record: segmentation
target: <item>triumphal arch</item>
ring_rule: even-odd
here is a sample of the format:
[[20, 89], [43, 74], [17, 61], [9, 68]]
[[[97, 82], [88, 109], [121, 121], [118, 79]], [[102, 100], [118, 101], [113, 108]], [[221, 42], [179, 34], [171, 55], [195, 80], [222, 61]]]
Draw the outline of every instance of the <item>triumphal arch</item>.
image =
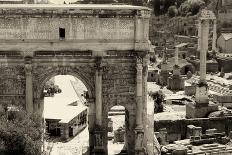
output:
[[107, 115], [110, 108], [115, 105], [121, 105], [125, 107], [127, 111], [126, 122], [126, 145], [128, 154], [144, 155], [146, 151], [146, 145], [145, 118], [147, 94], [146, 88], [147, 74], [148, 53], [150, 49], [148, 38], [150, 10], [144, 7], [121, 5], [26, 5], [0, 5], [0, 104], [11, 104], [24, 107], [28, 113], [36, 113], [40, 114], [43, 109], [43, 89], [45, 82], [55, 75], [72, 75], [78, 78], [84, 83], [88, 90], [89, 122], [90, 146], [91, 154], [98, 154], [102, 155], [107, 154]]

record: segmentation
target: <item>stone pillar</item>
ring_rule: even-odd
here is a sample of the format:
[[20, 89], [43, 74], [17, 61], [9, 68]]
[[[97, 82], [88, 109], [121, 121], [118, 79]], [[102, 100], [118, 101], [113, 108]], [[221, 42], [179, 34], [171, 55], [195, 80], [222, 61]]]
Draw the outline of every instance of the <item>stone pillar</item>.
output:
[[137, 68], [136, 83], [137, 83], [136, 88], [136, 122], [135, 135], [136, 133], [135, 146], [135, 154], [138, 155], [143, 155], [145, 154], [144, 149], [144, 144], [143, 142], [144, 138], [143, 121], [143, 102], [142, 97], [143, 93], [142, 80], [143, 76], [142, 78], [143, 66], [141, 61], [140, 63], [140, 59], [138, 59], [137, 64], [136, 70]]
[[103, 121], [102, 98], [102, 59], [101, 57], [97, 57], [96, 60], [96, 64], [95, 81], [95, 106], [96, 116], [94, 130], [94, 148], [92, 152], [92, 154], [97, 155], [105, 155], [107, 151], [107, 148], [104, 147], [105, 141], [105, 133], [103, 125]]
[[88, 120], [89, 136], [89, 148], [90, 152], [93, 150], [94, 146], [94, 135], [95, 119], [96, 118], [95, 115], [96, 117], [95, 106], [94, 99], [88, 99]]
[[199, 19], [198, 28], [198, 46], [197, 50], [200, 51], [201, 49], [201, 21]]
[[96, 125], [101, 126], [102, 124], [102, 70], [99, 66], [96, 70], [95, 77], [95, 90], [96, 102], [95, 100], [96, 104]]
[[142, 74], [143, 68], [142, 63], [137, 63], [137, 65], [136, 70], [137, 68], [136, 82], [137, 86], [136, 84], [136, 100], [137, 104], [135, 105], [137, 105], [136, 112], [136, 127], [139, 128], [143, 128], [142, 116], [143, 112], [143, 108], [142, 97], [143, 93], [142, 86]]
[[179, 48], [177, 47], [175, 47], [175, 65], [178, 65], [178, 58]]
[[217, 35], [217, 23], [216, 18], [213, 22], [213, 35], [212, 46], [212, 50], [215, 51], [216, 51], [216, 47]]
[[201, 23], [201, 37], [202, 41], [201, 42], [200, 59], [200, 80], [201, 82], [205, 82], [206, 78], [206, 66], [208, 47], [209, 25], [209, 20], [202, 20]]
[[26, 97], [26, 111], [29, 113], [33, 113], [33, 89], [32, 74], [32, 65], [30, 64], [25, 64], [25, 68], [26, 82], [26, 95], [25, 93]]

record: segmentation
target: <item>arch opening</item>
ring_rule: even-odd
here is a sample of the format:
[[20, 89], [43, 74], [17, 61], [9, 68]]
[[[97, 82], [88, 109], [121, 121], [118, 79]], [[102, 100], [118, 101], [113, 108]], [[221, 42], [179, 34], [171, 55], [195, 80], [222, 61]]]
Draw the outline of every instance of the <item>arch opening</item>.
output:
[[85, 98], [89, 97], [88, 89], [82, 80], [75, 76], [69, 75], [56, 75], [47, 77], [43, 84], [43, 92], [42, 96], [43, 104], [42, 115], [44, 119], [45, 127], [45, 139], [44, 146], [45, 144], [45, 149], [52, 145], [51, 153], [55, 151], [61, 152], [65, 154], [69, 154], [78, 153], [82, 154], [88, 152], [89, 146], [88, 114], [87, 99]]
[[118, 105], [110, 108], [108, 112], [108, 155], [116, 155], [122, 153], [127, 152], [127, 146], [126, 148], [127, 142], [127, 130], [129, 121], [128, 119], [129, 113], [127, 109], [124, 106]]

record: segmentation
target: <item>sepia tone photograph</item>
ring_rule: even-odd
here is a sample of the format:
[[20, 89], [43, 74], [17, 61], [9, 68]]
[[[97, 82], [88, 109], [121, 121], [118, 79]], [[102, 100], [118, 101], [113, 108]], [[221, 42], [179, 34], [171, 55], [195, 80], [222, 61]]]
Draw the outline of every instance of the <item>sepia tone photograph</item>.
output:
[[0, 155], [232, 155], [232, 0], [0, 0]]

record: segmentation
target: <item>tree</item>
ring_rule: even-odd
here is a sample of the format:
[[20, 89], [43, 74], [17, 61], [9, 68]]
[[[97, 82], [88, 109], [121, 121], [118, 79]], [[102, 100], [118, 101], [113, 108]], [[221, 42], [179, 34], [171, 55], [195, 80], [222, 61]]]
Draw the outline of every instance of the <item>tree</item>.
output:
[[183, 3], [180, 5], [180, 6], [178, 10], [179, 10], [179, 14], [182, 16], [186, 16], [190, 11], [191, 6], [190, 5], [187, 1]]
[[188, 0], [189, 5], [190, 3], [192, 15], [196, 15], [199, 11], [201, 7], [205, 5], [205, 2], [202, 0]]
[[178, 15], [178, 11], [176, 7], [177, 6], [170, 6], [168, 9], [168, 13], [169, 17], [174, 17]]
[[15, 114], [16, 112], [16, 117], [11, 117], [10, 121], [7, 116], [9, 116], [9, 113], [1, 116], [0, 120], [1, 124], [0, 125], [0, 143], [2, 144], [3, 152], [0, 152], [1, 153], [5, 152], [3, 153], [10, 155], [41, 155], [41, 150], [42, 142], [41, 138], [42, 136], [42, 132], [41, 119], [35, 115], [31, 115], [31, 116], [27, 115], [25, 111], [14, 111]]

